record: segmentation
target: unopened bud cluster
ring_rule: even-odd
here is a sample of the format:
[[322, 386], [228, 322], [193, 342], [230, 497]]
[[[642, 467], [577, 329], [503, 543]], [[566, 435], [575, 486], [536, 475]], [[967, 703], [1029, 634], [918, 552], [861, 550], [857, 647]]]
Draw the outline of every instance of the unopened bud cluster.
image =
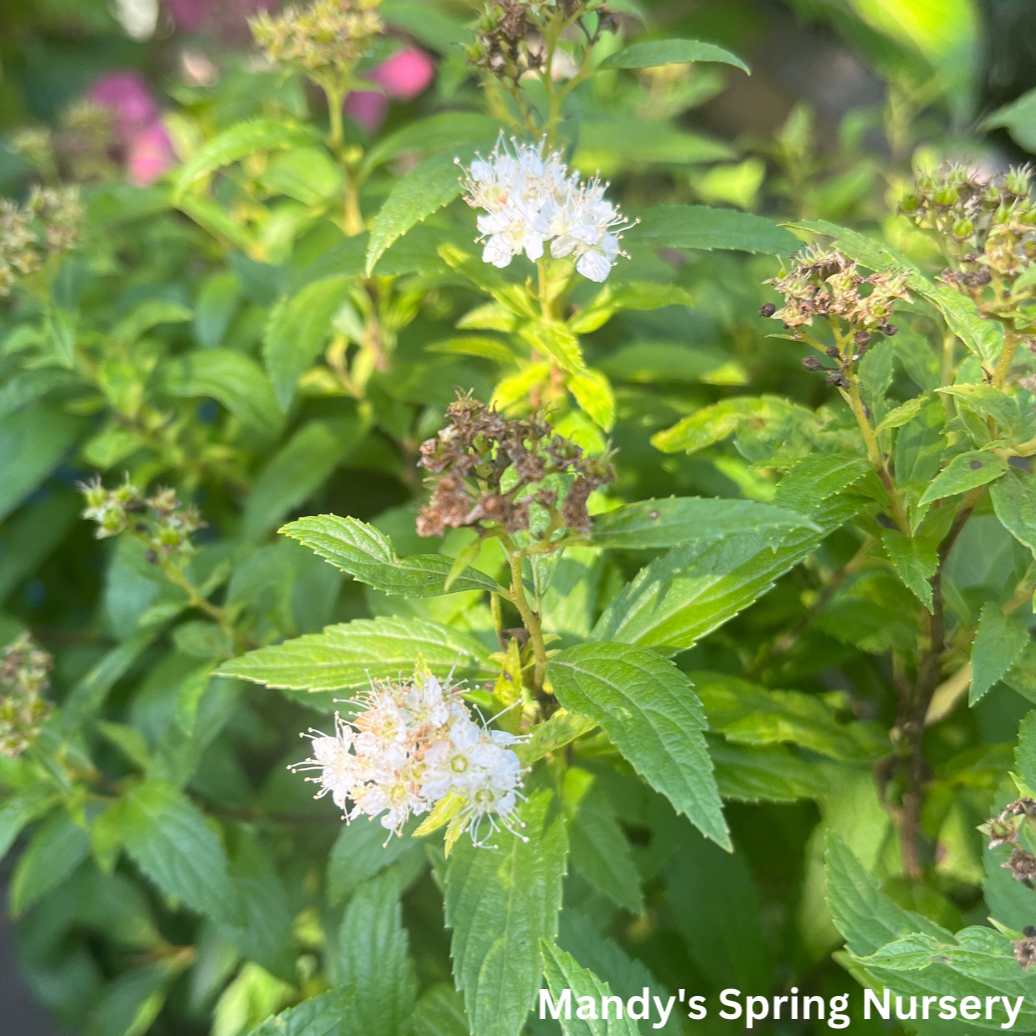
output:
[[[996, 816], [985, 821], [978, 829], [989, 838], [989, 850], [1005, 846], [1012, 847], [1011, 856], [1000, 866], [1010, 873], [1013, 879], [1032, 889], [1036, 889], [1036, 855], [1019, 846], [1021, 829], [1025, 826], [1036, 831], [1036, 800], [1024, 796], [1010, 803]], [[1024, 931], [1024, 939], [1013, 942], [1014, 957], [1026, 971], [1036, 960], [1036, 927], [1027, 927]]]
[[154, 562], [174, 561], [187, 556], [197, 550], [189, 537], [205, 525], [194, 505], [182, 506], [174, 491], [166, 487], [146, 499], [139, 489], [128, 480], [114, 490], [105, 489], [99, 478], [81, 488], [88, 504], [82, 516], [97, 523], [96, 538], [116, 536], [128, 530], [145, 542], [148, 547], [148, 559]]
[[513, 833], [519, 825], [515, 813], [520, 793], [522, 768], [518, 758], [509, 746], [519, 740], [503, 731], [489, 730], [474, 718], [462, 697], [462, 685], [442, 682], [420, 665], [411, 680], [373, 681], [369, 692], [357, 702], [361, 710], [348, 722], [336, 714], [334, 734], [311, 731], [312, 756], [290, 769], [315, 771], [307, 780], [319, 785], [318, 799], [328, 794], [350, 822], [362, 816], [379, 819], [383, 827], [398, 834], [411, 816], [423, 815], [448, 794], [460, 801], [454, 822], [468, 830], [476, 844], [481, 844], [480, 833], [485, 822], [495, 832], [498, 824]]
[[58, 131], [36, 126], [23, 128], [11, 136], [10, 145], [46, 181], [56, 180], [63, 172], [78, 183], [108, 178], [118, 170], [111, 156], [117, 145], [116, 121], [113, 111], [82, 97], [63, 111]]
[[347, 70], [366, 54], [374, 38], [384, 32], [384, 25], [378, 10], [380, 0], [318, 0], [308, 7], [291, 6], [275, 17], [262, 13], [250, 20], [250, 28], [254, 39], [271, 63], [319, 78], [329, 73], [340, 73]]
[[[475, 527], [485, 530], [499, 529], [508, 534], [531, 529], [533, 505], [541, 508], [545, 520], [535, 534], [545, 540], [561, 527], [585, 534], [593, 524], [586, 505], [592, 491], [614, 480], [614, 471], [606, 457], [584, 457], [580, 447], [553, 433], [549, 425], [536, 415], [526, 420], [506, 420], [497, 411], [466, 395], [453, 402], [447, 410], [448, 425], [421, 446], [421, 465], [433, 475], [434, 488], [430, 502], [421, 510], [416, 527], [421, 536], [441, 536], [446, 528]], [[559, 509], [559, 491], [542, 484], [549, 476], [574, 475]]]
[[[614, 16], [600, 0], [492, 0], [485, 7], [475, 29], [473, 43], [466, 48], [466, 55], [469, 63], [501, 79], [516, 82], [526, 73], [543, 71], [547, 54], [545, 39], [548, 19], [559, 19], [565, 25], [577, 25], [589, 46], [593, 46], [604, 31], [614, 31], [617, 26]], [[586, 16], [591, 13], [597, 14], [592, 26]]]
[[84, 214], [77, 188], [50, 189], [36, 187], [23, 205], [6, 199], [0, 199], [0, 296], [7, 295], [16, 280], [39, 270], [51, 257], [70, 250], [78, 240]]
[[41, 696], [48, 685], [48, 674], [54, 661], [49, 654], [38, 649], [28, 634], [23, 633], [5, 648], [0, 659], [0, 754], [12, 758], [17, 757], [37, 739], [42, 723], [50, 713], [52, 705]]

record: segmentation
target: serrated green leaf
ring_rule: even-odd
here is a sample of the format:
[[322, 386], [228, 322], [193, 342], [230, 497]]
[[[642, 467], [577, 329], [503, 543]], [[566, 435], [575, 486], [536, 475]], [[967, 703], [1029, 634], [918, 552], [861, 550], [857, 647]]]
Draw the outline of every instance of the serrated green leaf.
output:
[[1014, 616], [1005, 614], [995, 602], [987, 601], [981, 610], [976, 634], [971, 653], [972, 673], [969, 696], [969, 704], [974, 705], [1002, 678], [1021, 655], [1029, 642], [1029, 633], [1025, 626]]
[[528, 740], [514, 746], [513, 750], [525, 766], [559, 749], [595, 729], [597, 723], [590, 718], [572, 713], [565, 709], [558, 709], [546, 722], [535, 725], [529, 733]]
[[35, 904], [69, 877], [90, 853], [90, 840], [88, 832], [76, 823], [63, 810], [52, 814], [34, 833], [12, 876], [9, 895], [10, 911], [15, 915], [19, 915]]
[[492, 139], [499, 130], [498, 122], [489, 116], [471, 112], [450, 111], [439, 113], [410, 122], [397, 131], [386, 136], [375, 144], [365, 155], [361, 167], [365, 172], [408, 152], [418, 151], [428, 153], [455, 146], [464, 141], [481, 142]]
[[251, 1032], [248, 1036], [345, 1036], [344, 1022], [347, 1016], [355, 1007], [354, 993], [351, 989], [339, 987], [307, 1000], [267, 1020]]
[[438, 984], [425, 991], [416, 1003], [413, 1018], [411, 1036], [468, 1036], [469, 1028], [462, 997], [450, 985]]
[[242, 919], [239, 897], [230, 879], [227, 856], [219, 840], [200, 811], [173, 785], [161, 780], [148, 780], [132, 789], [118, 806], [120, 827], [127, 852], [143, 873], [168, 897], [182, 902], [196, 912], [232, 926], [239, 924]]
[[294, 396], [298, 379], [309, 367], [333, 333], [332, 320], [347, 299], [354, 280], [350, 275], [331, 276], [308, 284], [296, 294], [281, 301], [272, 311], [263, 336], [263, 358], [281, 408], [286, 411]]
[[214, 349], [195, 352], [169, 361], [164, 368], [163, 387], [169, 395], [189, 398], [206, 396], [215, 399], [245, 424], [259, 433], [272, 437], [280, 432], [284, 418], [270, 381], [255, 361], [243, 353], [227, 349]]
[[603, 373], [594, 369], [587, 368], [570, 375], [567, 384], [579, 407], [593, 419], [595, 423], [605, 431], [610, 431], [615, 421], [615, 400], [610, 383]]
[[[456, 245], [446, 241], [438, 246], [437, 253], [448, 266], [459, 273], [496, 302], [503, 309], [514, 316], [540, 323], [541, 318], [524, 286], [508, 280], [495, 268]], [[566, 337], [566, 341], [573, 336], [564, 324], [556, 324]]]
[[534, 349], [550, 357], [565, 370], [571, 373], [585, 373], [586, 369], [578, 339], [566, 325], [559, 323], [528, 322], [519, 329], [519, 334]]
[[422, 657], [436, 676], [447, 676], [455, 667], [458, 674], [473, 673], [483, 676], [496, 675], [487, 658], [488, 650], [471, 635], [425, 620], [389, 617], [382, 617], [327, 627], [322, 633], [304, 636], [279, 645], [258, 649], [224, 664], [219, 671], [220, 675], [233, 676], [274, 687], [303, 690], [342, 690], [367, 686], [370, 679], [398, 678], [401, 673], [408, 674]]
[[730, 850], [731, 844], [703, 735], [707, 726], [702, 708], [687, 677], [655, 652], [628, 644], [587, 643], [562, 651], [548, 662], [548, 676], [555, 694], [566, 709], [594, 719], [633, 767], [657, 790], [666, 795], [677, 811], [684, 814], [708, 837]]
[[926, 401], [925, 396], [918, 396], [896, 407], [885, 415], [876, 427], [877, 432], [902, 427], [914, 418]]
[[685, 452], [693, 453], [722, 440], [735, 431], [742, 422], [752, 421], [757, 422], [781, 421], [803, 409], [779, 396], [741, 396], [727, 399], [703, 408], [685, 418], [670, 428], [655, 434], [651, 440], [653, 446], [665, 453]]
[[374, 220], [367, 251], [366, 270], [369, 277], [385, 249], [415, 225], [454, 200], [461, 192], [461, 164], [469, 164], [475, 154], [475, 145], [465, 143], [456, 146], [427, 160], [409, 172], [397, 182]]
[[683, 248], [706, 250], [721, 249], [789, 256], [801, 246], [801, 242], [786, 229], [761, 216], [732, 209], [717, 209], [706, 206], [664, 205], [645, 210], [641, 215], [641, 223], [626, 236], [632, 246]]
[[659, 40], [634, 42], [605, 60], [600, 67], [610, 67], [628, 69], [655, 67], [667, 64], [699, 62], [716, 62], [732, 65], [750, 74], [748, 66], [734, 54], [714, 44], [695, 40], [677, 39], [663, 39]]
[[503, 588], [489, 576], [469, 566], [456, 575], [448, 590], [445, 583], [452, 569], [452, 559], [440, 554], [413, 555], [402, 558], [397, 557], [390, 541], [374, 527], [357, 519], [332, 515], [322, 515], [298, 519], [279, 530], [312, 550], [336, 567], [385, 593], [419, 598], [473, 590], [502, 592]]
[[1014, 753], [1016, 769], [1023, 782], [1030, 788], [1036, 788], [1036, 710], [1030, 710], [1021, 722], [1019, 728], [1019, 737]]
[[196, 183], [220, 168], [259, 152], [281, 150], [314, 143], [318, 138], [316, 130], [311, 127], [264, 118], [260, 118], [232, 125], [201, 147], [180, 169], [174, 191], [174, 201], [179, 204], [182, 195]]
[[723, 540], [677, 547], [650, 563], [615, 597], [601, 616], [591, 635], [594, 640], [632, 642], [670, 655], [689, 648], [702, 636], [712, 631], [768, 591], [777, 578], [811, 553], [823, 536], [808, 530], [788, 530], [780, 539], [772, 543], [760, 535], [749, 533], [732, 535]]
[[1012, 469], [991, 485], [990, 494], [995, 512], [1002, 525], [1021, 543], [1036, 555], [1036, 491], [1032, 476], [1026, 472]]
[[996, 454], [979, 451], [970, 451], [954, 456], [922, 495], [920, 501], [921, 506], [946, 497], [962, 493], [995, 480], [1005, 473], [1009, 468], [1008, 461]]
[[751, 500], [687, 497], [647, 500], [625, 505], [595, 517], [590, 541], [596, 546], [625, 550], [668, 548], [692, 543], [719, 540], [734, 534], [755, 533], [764, 538], [769, 531], [795, 529], [820, 530], [810, 519], [795, 511]]
[[545, 978], [555, 1005], [564, 994], [568, 996], [568, 1013], [562, 1009], [560, 1020], [562, 1032], [567, 1036], [640, 1036], [640, 1030], [636, 1022], [620, 1009], [602, 1020], [596, 1017], [596, 1010], [592, 1019], [581, 1019], [577, 1010], [579, 998], [590, 997], [600, 1010], [602, 998], [613, 996], [611, 987], [587, 969], [582, 968], [572, 955], [543, 939], [540, 944]]
[[864, 458], [847, 454], [813, 454], [795, 463], [779, 483], [774, 502], [778, 505], [807, 515], [816, 509], [822, 502], [853, 485], [873, 469], [869, 461]]
[[396, 1036], [407, 1029], [414, 1006], [416, 987], [408, 947], [408, 936], [402, 924], [399, 877], [395, 869], [388, 869], [359, 887], [349, 902], [339, 930], [337, 957], [338, 984], [354, 992], [354, 1007], [344, 1028], [357, 1036]]
[[359, 887], [379, 875], [408, 852], [420, 852], [420, 846], [409, 834], [393, 837], [375, 820], [361, 819], [349, 824], [343, 824], [329, 855], [327, 875], [328, 895], [333, 904], [341, 901]]
[[577, 767], [570, 767], [565, 773], [561, 793], [568, 825], [571, 864], [574, 869], [618, 906], [638, 915], [643, 911], [643, 898], [639, 875], [631, 857], [629, 845], [607, 796], [596, 784], [592, 774]]
[[887, 555], [903, 582], [915, 595], [923, 607], [931, 611], [933, 606], [933, 595], [930, 580], [935, 573], [938, 566], [938, 558], [936, 550], [932, 544], [914, 537], [907, 537], [896, 530], [885, 530], [882, 534], [882, 543]]
[[247, 540], [258, 540], [272, 529], [289, 512], [295, 511], [318, 490], [337, 467], [343, 463], [368, 430], [368, 422], [358, 416], [348, 416], [340, 419], [315, 419], [300, 427], [262, 468], [245, 501], [241, 535]]
[[445, 881], [445, 912], [447, 925], [453, 930], [451, 946], [455, 984], [465, 999], [472, 1036], [519, 1036], [540, 985], [539, 939], [552, 943], [556, 937], [567, 851], [565, 824], [559, 803], [549, 790], [533, 792], [519, 813], [524, 826], [521, 838], [501, 830], [492, 838], [499, 848], [476, 847], [468, 837], [462, 837], [449, 857]]
[[716, 781], [722, 798], [748, 802], [792, 802], [804, 799], [823, 799], [830, 789], [828, 774], [812, 759], [798, 755], [784, 746], [776, 745], [753, 746], [734, 744], [712, 739], [709, 744], [709, 753], [715, 766]]

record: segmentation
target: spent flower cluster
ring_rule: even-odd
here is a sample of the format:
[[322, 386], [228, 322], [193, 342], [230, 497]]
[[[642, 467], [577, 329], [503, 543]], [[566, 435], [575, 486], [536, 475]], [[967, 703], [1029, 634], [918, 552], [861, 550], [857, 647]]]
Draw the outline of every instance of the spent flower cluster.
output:
[[5, 648], [0, 659], [0, 754], [12, 758], [17, 757], [36, 740], [41, 725], [50, 712], [53, 705], [41, 696], [48, 685], [48, 674], [53, 664], [52, 656], [38, 648], [27, 633], [23, 633]]
[[[614, 471], [606, 456], [584, 457], [581, 447], [555, 434], [542, 418], [535, 415], [526, 420], [507, 420], [490, 406], [464, 395], [447, 408], [448, 425], [421, 446], [421, 465], [432, 474], [434, 487], [431, 499], [418, 516], [417, 531], [422, 536], [441, 536], [446, 528], [476, 527], [508, 534], [531, 529], [532, 504], [542, 508], [545, 523], [534, 534], [547, 541], [561, 527], [584, 534], [593, 524], [586, 505], [591, 491], [614, 480]], [[575, 475], [558, 509], [559, 489], [542, 484], [550, 476]]]
[[486, 160], [479, 156], [466, 171], [465, 199], [470, 206], [485, 210], [486, 214], [478, 217], [477, 226], [485, 241], [482, 260], [500, 268], [508, 266], [512, 258], [523, 252], [533, 261], [540, 260], [549, 241], [551, 255], [556, 258], [574, 257], [578, 272], [592, 281], [604, 282], [621, 251], [621, 231], [628, 228], [616, 206], [603, 197], [608, 184], [602, 184], [598, 178], [581, 182], [577, 172], [570, 172], [558, 152], [545, 152], [545, 141], [535, 145], [512, 141], [513, 153], [501, 139]]
[[374, 38], [383, 32], [384, 25], [378, 10], [381, 0], [318, 0], [308, 7], [291, 6], [275, 17], [264, 12], [249, 21], [252, 35], [271, 63], [319, 78], [329, 74], [337, 74], [353, 65], [366, 54]]
[[[1031, 832], [1036, 831], [1036, 800], [1028, 797], [1022, 797], [1008, 804], [997, 816], [988, 819], [977, 829], [990, 839], [988, 846], [990, 850], [1005, 846], [1012, 848], [1010, 857], [1000, 866], [1010, 873], [1013, 879], [1032, 889], [1036, 889], [1036, 855], [1019, 846], [1022, 828], [1027, 826]], [[1015, 958], [1025, 971], [1036, 962], [1036, 926], [1024, 928], [1024, 938], [1012, 943]]]
[[77, 189], [73, 187], [57, 189], [35, 187], [26, 201], [20, 205], [10, 200], [0, 198], [0, 296], [6, 296], [17, 279], [40, 270], [50, 257], [69, 251], [78, 241], [84, 213]]
[[148, 548], [148, 558], [154, 562], [176, 561], [193, 553], [196, 549], [189, 536], [205, 525], [194, 505], [182, 506], [173, 490], [163, 487], [150, 497], [145, 498], [139, 489], [127, 478], [122, 485], [113, 490], [105, 489], [99, 477], [90, 483], [79, 486], [88, 503], [83, 516], [97, 523], [96, 538], [104, 538], [118, 535], [128, 530], [144, 541]]
[[475, 844], [481, 844], [480, 833], [486, 821], [493, 832], [499, 826], [515, 833], [520, 824], [515, 811], [521, 795], [521, 763], [510, 747], [519, 739], [476, 721], [462, 697], [462, 685], [439, 680], [420, 664], [411, 679], [372, 681], [369, 692], [355, 704], [361, 707], [350, 721], [336, 714], [333, 735], [311, 730], [312, 756], [290, 769], [315, 772], [306, 779], [320, 786], [317, 799], [329, 794], [348, 820], [379, 817], [383, 827], [398, 834], [410, 817], [425, 814], [447, 795], [456, 796], [455, 824], [469, 832]]
[[887, 271], [864, 277], [858, 271], [856, 262], [849, 259], [836, 248], [822, 249], [810, 246], [796, 255], [789, 270], [765, 282], [772, 285], [786, 299], [783, 307], [763, 306], [762, 314], [782, 321], [788, 327], [794, 329], [812, 325], [814, 317], [837, 318], [847, 323], [854, 332], [895, 334], [895, 327], [889, 323], [896, 300], [911, 301], [907, 290], [909, 275], [906, 271]]

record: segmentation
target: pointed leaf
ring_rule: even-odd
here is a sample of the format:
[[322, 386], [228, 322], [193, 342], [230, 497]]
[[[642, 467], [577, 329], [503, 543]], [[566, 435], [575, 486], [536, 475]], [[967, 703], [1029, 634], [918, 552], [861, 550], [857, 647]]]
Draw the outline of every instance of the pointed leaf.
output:
[[954, 457], [925, 491], [920, 500], [921, 505], [950, 496], [962, 493], [995, 480], [1005, 473], [1009, 467], [1008, 462], [996, 454], [979, 451], [970, 451]]
[[569, 995], [567, 1016], [563, 1011], [560, 1019], [562, 1032], [567, 1036], [640, 1036], [640, 1030], [636, 1022], [620, 1009], [610, 1013], [607, 1019], [580, 1019], [576, 1007], [579, 998], [586, 997], [592, 998], [599, 1010], [603, 998], [614, 995], [610, 986], [588, 970], [581, 967], [572, 955], [544, 940], [540, 943], [544, 973], [550, 993], [555, 1005], [565, 992]]
[[640, 224], [626, 236], [631, 247], [682, 248], [706, 250], [721, 249], [789, 256], [801, 246], [801, 242], [790, 232], [761, 216], [732, 209], [719, 209], [698, 205], [663, 205], [644, 210]]
[[1029, 633], [1025, 626], [1014, 616], [1004, 614], [995, 602], [986, 602], [981, 611], [971, 655], [972, 672], [968, 704], [974, 705], [1002, 678], [1022, 654], [1029, 642]]
[[935, 573], [938, 566], [938, 557], [935, 549], [931, 544], [916, 537], [907, 537], [896, 530], [885, 530], [882, 535], [882, 542], [888, 557], [905, 585], [915, 594], [922, 606], [931, 611], [933, 606], [933, 592], [929, 581]]
[[660, 40], [634, 42], [602, 62], [602, 67], [609, 67], [630, 69], [661, 66], [667, 64], [699, 62], [717, 62], [732, 65], [750, 74], [748, 66], [734, 54], [714, 44], [694, 40], [678, 39], [664, 39]]

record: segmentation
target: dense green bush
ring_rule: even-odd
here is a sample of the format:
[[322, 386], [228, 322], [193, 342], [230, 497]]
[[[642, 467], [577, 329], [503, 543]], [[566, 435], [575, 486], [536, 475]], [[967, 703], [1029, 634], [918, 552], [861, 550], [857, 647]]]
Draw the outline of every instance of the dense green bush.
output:
[[[704, 997], [705, 1019], [680, 1002], [665, 1020], [561, 1021], [566, 1034], [741, 1030], [719, 1016], [718, 994], [823, 996], [834, 1026], [841, 994], [860, 1029], [859, 986], [904, 996], [1005, 997], [970, 1026], [1036, 1031], [1035, 953], [1036, 655], [1029, 636], [1036, 575], [1035, 212], [1029, 176], [976, 136], [997, 129], [1002, 149], [1036, 147], [1036, 105], [1028, 95], [974, 127], [978, 23], [968, 2], [800, 3], [816, 48], [840, 33], [886, 83], [883, 105], [830, 115], [798, 104], [767, 139], [707, 133], [726, 86], [746, 90], [754, 17], [736, 4], [675, 12], [622, 0], [501, 0], [486, 7], [428, 0], [329, 0], [252, 19], [252, 45], [215, 7], [178, 0], [165, 12], [144, 4], [11, 7], [4, 91], [13, 113], [0, 168], [10, 198], [0, 209], [0, 644], [0, 852], [16, 855], [9, 894], [24, 975], [60, 1023], [88, 1034], [483, 1036], [558, 1033], [538, 995]], [[62, 82], [33, 87], [78, 17]], [[951, 1031], [935, 1010], [902, 1024], [923, 1034]], [[135, 66], [172, 83], [164, 113]], [[763, 1031], [810, 1031], [818, 1024], [792, 1015]]]

